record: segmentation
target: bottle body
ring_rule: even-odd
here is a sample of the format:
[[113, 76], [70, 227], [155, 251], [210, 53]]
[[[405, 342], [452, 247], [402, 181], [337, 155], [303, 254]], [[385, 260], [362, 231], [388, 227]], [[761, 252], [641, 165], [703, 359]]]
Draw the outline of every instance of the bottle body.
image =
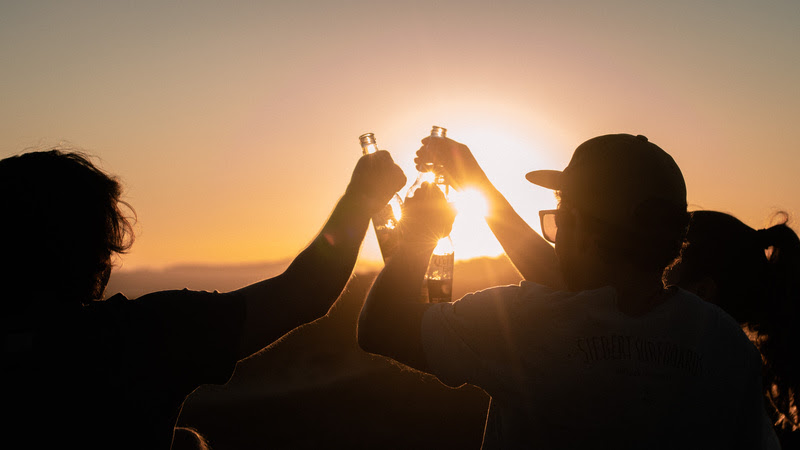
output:
[[399, 196], [395, 194], [387, 205], [385, 205], [382, 209], [372, 216], [373, 225], [384, 262], [386, 262], [394, 253], [399, 244], [399, 232], [398, 225], [402, 202]]
[[433, 303], [448, 302], [452, 301], [452, 294], [454, 263], [454, 248], [450, 235], [439, 240], [430, 259], [426, 276], [426, 283], [428, 299], [428, 303]]
[[[402, 201], [396, 192], [389, 202], [371, 218], [378, 242], [382, 257], [385, 263], [393, 255], [399, 243], [399, 234], [398, 223], [401, 217]], [[373, 133], [366, 133], [359, 137], [362, 149], [362, 153], [366, 155], [378, 151], [376, 141]]]
[[[454, 247], [450, 235], [440, 239], [431, 256], [421, 290], [421, 295], [427, 302], [432, 303], [448, 302], [452, 301], [452, 290], [454, 263]], [[425, 182], [433, 183], [442, 191], [447, 199], [449, 195], [449, 186], [440, 165], [430, 164], [420, 172], [415, 182], [409, 190], [407, 197], [412, 197], [415, 191]], [[446, 128], [434, 126], [431, 132], [431, 138], [446, 138]]]

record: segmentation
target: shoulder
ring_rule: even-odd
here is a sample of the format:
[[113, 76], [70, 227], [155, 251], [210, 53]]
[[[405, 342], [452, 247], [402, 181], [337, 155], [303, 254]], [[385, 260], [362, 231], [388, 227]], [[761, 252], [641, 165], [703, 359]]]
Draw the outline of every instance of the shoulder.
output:
[[120, 336], [119, 348], [126, 349], [132, 358], [139, 358], [143, 367], [155, 367], [177, 380], [193, 380], [192, 383], [225, 383], [238, 358], [239, 347], [244, 326], [246, 307], [241, 294], [198, 291], [184, 289], [153, 292], [131, 300], [122, 295], [116, 295], [93, 306], [95, 317], [93, 322], [104, 328], [114, 328], [113, 332]]
[[571, 302], [584, 303], [590, 303], [597, 300], [612, 300], [616, 297], [613, 288], [607, 287], [584, 291], [569, 291], [557, 290], [547, 286], [523, 280], [520, 284], [494, 287], [468, 294], [453, 303], [458, 306], [474, 304], [499, 303], [509, 306], [533, 306], [545, 307], [564, 306]]
[[118, 293], [101, 302], [96, 302], [92, 306], [99, 309], [134, 309], [138, 308], [158, 310], [166, 310], [176, 307], [196, 309], [206, 309], [215, 305], [220, 308], [244, 306], [244, 296], [236, 292], [223, 293], [182, 289], [180, 290], [170, 290], [158, 291], [146, 294], [134, 299], [128, 299], [123, 293]]
[[492, 316], [510, 311], [518, 305], [520, 300], [530, 296], [529, 289], [520, 284], [494, 287], [470, 293], [453, 302], [432, 305], [426, 312], [425, 316], [457, 316], [464, 320], [474, 319], [480, 321], [484, 321]]
[[721, 359], [728, 358], [741, 361], [741, 356], [746, 354], [749, 359], [748, 364], [757, 367], [761, 366], [761, 359], [760, 354], [739, 323], [719, 306], [703, 300], [694, 294], [676, 287], [676, 291], [671, 300], [664, 305], [666, 309], [676, 320], [680, 320], [682, 333], [693, 337], [709, 349], [710, 353], [717, 354]]
[[423, 336], [434, 335], [447, 331], [449, 333], [463, 333], [476, 328], [487, 328], [494, 318], [507, 316], [520, 298], [524, 296], [524, 289], [519, 285], [509, 285], [490, 288], [468, 294], [453, 302], [433, 304], [425, 311], [422, 321]]
[[221, 293], [183, 289], [160, 291], [146, 294], [135, 299], [129, 299], [122, 294], [117, 294], [104, 301], [95, 302], [87, 307], [87, 316], [106, 321], [127, 324], [134, 327], [162, 327], [172, 328], [184, 325], [194, 328], [202, 328], [213, 324], [216, 328], [240, 328], [245, 320], [246, 308], [244, 297], [237, 293]]
[[167, 290], [148, 293], [134, 300], [138, 302], [150, 303], [160, 301], [168, 301], [181, 302], [185, 301], [198, 302], [212, 302], [233, 301], [244, 296], [236, 292], [220, 293], [217, 291], [202, 291], [192, 290], [184, 288], [179, 290]]
[[683, 289], [676, 287], [673, 295], [669, 302], [664, 305], [667, 309], [671, 308], [674, 312], [685, 316], [685, 322], [690, 323], [694, 323], [707, 329], [707, 331], [714, 330], [725, 333], [729, 333], [739, 339], [743, 337], [747, 340], [746, 336], [742, 330], [740, 324], [730, 315], [720, 307], [714, 304], [704, 300], [692, 293]]
[[496, 326], [504, 327], [512, 323], [527, 323], [532, 320], [541, 323], [546, 323], [548, 317], [561, 319], [586, 311], [596, 311], [604, 307], [613, 308], [616, 293], [612, 287], [606, 287], [593, 290], [576, 292], [562, 291], [531, 282], [524, 281], [517, 285], [499, 286], [471, 293], [454, 302], [433, 305], [427, 310], [423, 319], [423, 326], [433, 327], [439, 322], [459, 323], [462, 327], [489, 328]]

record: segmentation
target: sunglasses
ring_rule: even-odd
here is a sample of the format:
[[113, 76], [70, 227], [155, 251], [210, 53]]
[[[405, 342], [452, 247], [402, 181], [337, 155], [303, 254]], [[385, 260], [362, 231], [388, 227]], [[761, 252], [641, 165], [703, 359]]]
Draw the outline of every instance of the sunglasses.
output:
[[555, 245], [558, 227], [558, 221], [557, 219], [558, 209], [551, 209], [549, 210], [543, 210], [539, 211], [541, 229], [544, 239]]

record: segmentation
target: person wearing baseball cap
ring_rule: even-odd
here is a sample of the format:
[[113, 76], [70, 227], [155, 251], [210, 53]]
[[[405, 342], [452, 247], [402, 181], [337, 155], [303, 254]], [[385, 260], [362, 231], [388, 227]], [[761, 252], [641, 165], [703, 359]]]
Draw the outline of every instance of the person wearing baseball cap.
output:
[[[686, 187], [682, 173], [672, 157], [642, 135], [614, 134], [593, 138], [579, 145], [564, 171], [540, 170], [529, 172], [525, 177], [532, 183], [557, 191], [560, 202], [559, 209], [540, 211], [542, 230], [545, 239], [555, 244], [560, 222], [565, 223], [566, 231], [572, 232], [576, 220], [591, 231], [591, 245], [597, 259], [613, 264], [596, 264], [591, 268], [576, 268], [569, 265], [593, 261], [582, 257], [575, 261], [568, 249], [581, 240], [567, 239], [555, 247], [564, 280], [568, 288], [579, 289], [607, 284], [608, 274], [597, 274], [597, 270], [609, 269], [616, 273], [620, 265], [632, 265], [638, 279], [646, 276], [653, 291], [662, 289], [661, 276], [663, 269], [678, 256], [688, 222]], [[647, 307], [635, 295], [630, 306], [634, 308]], [[599, 276], [598, 280], [588, 280], [592, 276]], [[653, 297], [657, 300], [663, 300], [662, 295]]]
[[761, 393], [761, 361], [757, 351], [730, 315], [688, 292], [662, 283], [663, 269], [678, 257], [688, 221], [686, 185], [679, 167], [668, 153], [641, 135], [611, 134], [592, 138], [578, 146], [565, 170], [536, 170], [525, 175], [534, 184], [557, 191], [558, 209], [541, 211], [542, 237], [525, 223], [492, 184], [466, 146], [450, 139], [424, 139], [416, 161], [419, 166], [432, 161], [442, 165], [455, 189], [480, 188], [491, 204], [486, 221], [525, 280], [518, 285], [500, 286], [472, 293], [450, 303], [428, 304], [419, 302], [419, 287], [437, 236], [448, 232], [453, 219], [439, 190], [429, 187], [406, 203], [401, 247], [375, 280], [362, 310], [358, 330], [359, 345], [368, 352], [380, 354], [437, 377], [443, 383], [454, 388], [469, 382], [492, 396], [483, 437], [482, 448], [612, 448], [616, 449], [733, 448], [779, 448], [764, 409]]

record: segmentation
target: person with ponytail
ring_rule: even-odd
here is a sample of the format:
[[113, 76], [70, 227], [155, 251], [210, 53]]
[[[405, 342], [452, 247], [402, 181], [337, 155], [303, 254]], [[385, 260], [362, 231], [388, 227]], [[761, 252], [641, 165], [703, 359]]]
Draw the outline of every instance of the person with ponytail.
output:
[[771, 227], [755, 230], [729, 214], [713, 211], [692, 211], [686, 240], [679, 259], [665, 271], [665, 282], [678, 285], [721, 307], [737, 320], [762, 355], [763, 367], [764, 394], [778, 434], [784, 448], [796, 448], [800, 442], [800, 418], [797, 413], [800, 402], [800, 359], [797, 348], [800, 340], [800, 240], [794, 230], [788, 226], [788, 213], [778, 212], [773, 218]]

